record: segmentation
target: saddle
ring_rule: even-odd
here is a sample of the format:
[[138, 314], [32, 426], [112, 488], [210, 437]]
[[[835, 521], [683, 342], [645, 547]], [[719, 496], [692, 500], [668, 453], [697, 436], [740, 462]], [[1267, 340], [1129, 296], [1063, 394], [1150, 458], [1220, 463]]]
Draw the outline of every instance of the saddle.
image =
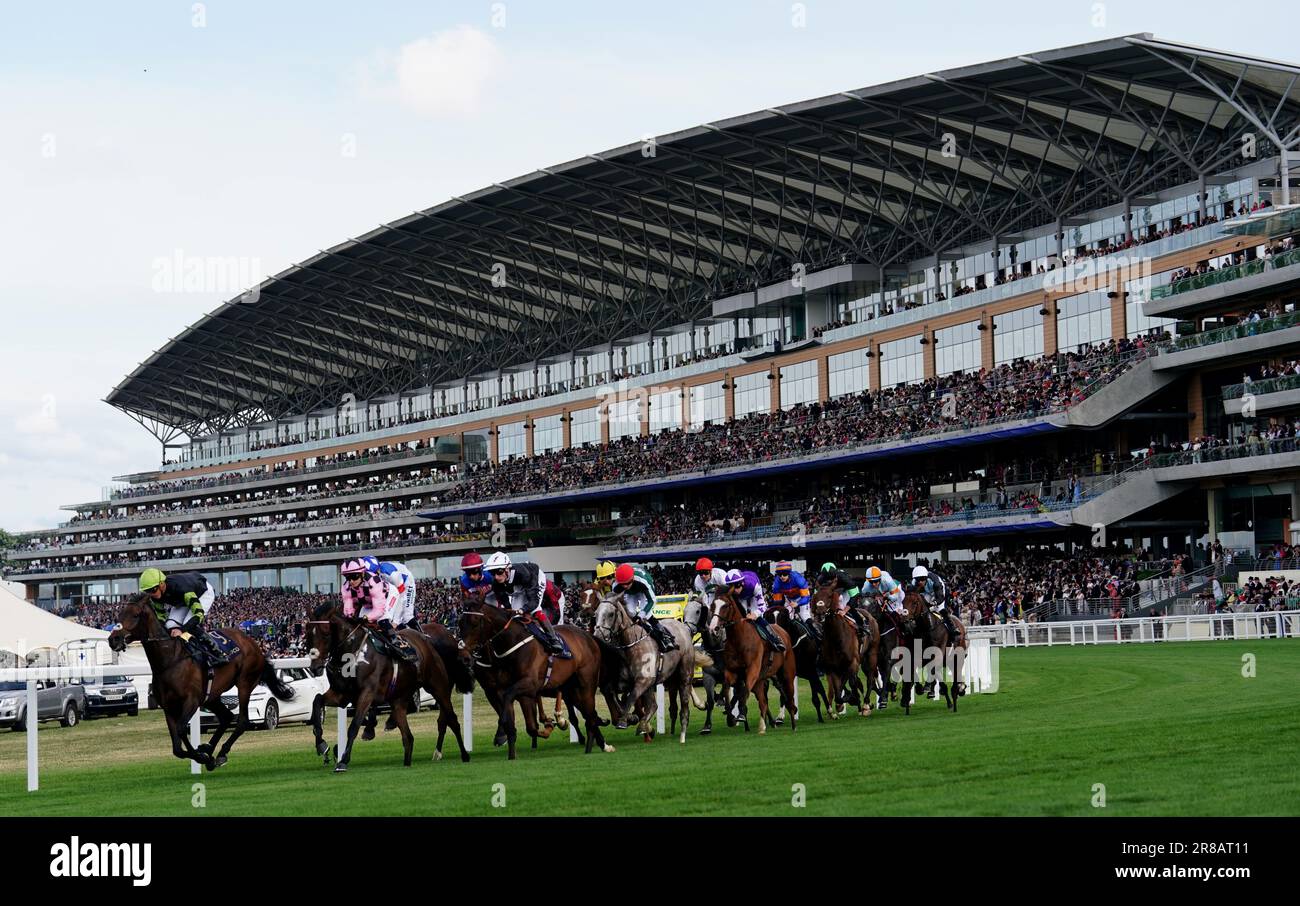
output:
[[186, 650], [201, 669], [211, 672], [214, 668], [230, 662], [240, 657], [242, 652], [237, 643], [225, 635], [219, 630], [206, 632], [206, 637], [224, 660], [216, 660], [198, 637], [188, 634], [183, 636]]
[[[527, 615], [515, 619], [524, 625], [539, 644], [545, 646], [547, 638], [538, 622]], [[562, 660], [572, 659], [573, 654], [567, 642], [560, 633], [555, 632], [554, 636], [558, 641], [562, 651], [557, 654], [547, 654], [552, 659], [558, 658]]]
[[409, 661], [418, 664], [419, 656], [415, 648], [404, 638], [399, 633], [395, 633], [396, 646], [380, 632], [367, 625], [367, 637], [369, 642], [376, 651], [390, 658]]

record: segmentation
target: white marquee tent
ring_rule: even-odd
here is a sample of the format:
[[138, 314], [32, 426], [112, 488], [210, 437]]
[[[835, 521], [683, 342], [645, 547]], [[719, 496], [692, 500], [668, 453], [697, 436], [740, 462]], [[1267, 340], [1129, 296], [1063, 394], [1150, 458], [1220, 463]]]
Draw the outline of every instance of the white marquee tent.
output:
[[40, 648], [56, 648], [66, 642], [84, 639], [106, 639], [108, 634], [105, 630], [77, 624], [59, 617], [28, 602], [5, 587], [0, 586], [0, 649], [24, 656], [30, 651]]

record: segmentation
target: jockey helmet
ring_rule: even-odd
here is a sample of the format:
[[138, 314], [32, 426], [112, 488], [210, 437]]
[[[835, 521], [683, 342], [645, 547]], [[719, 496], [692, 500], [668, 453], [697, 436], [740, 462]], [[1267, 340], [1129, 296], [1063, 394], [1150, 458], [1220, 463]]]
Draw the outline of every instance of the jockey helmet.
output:
[[697, 561], [695, 565], [696, 572], [711, 572], [714, 567], [713, 561], [709, 558], [705, 557], [701, 557]]
[[594, 573], [597, 579], [604, 579], [614, 577], [616, 572], [615, 565], [609, 560], [599, 562]]
[[365, 567], [366, 571], [372, 573], [378, 572], [380, 563], [378, 559], [372, 556], [366, 556], [361, 558], [360, 558]]
[[620, 585], [628, 585], [634, 580], [635, 574], [633, 566], [629, 563], [619, 564], [614, 574], [615, 582]]
[[744, 577], [740, 571], [736, 569], [732, 569], [727, 572], [725, 578], [726, 584], [733, 585], [743, 583]]
[[345, 579], [364, 575], [369, 571], [362, 559], [353, 558], [344, 562], [341, 568], [341, 572]]
[[824, 574], [829, 573], [834, 573], [838, 571], [837, 566], [831, 562], [825, 562], [820, 568], [820, 572]]
[[878, 566], [870, 566], [866, 573], [866, 580], [874, 584], [880, 582], [882, 578], [882, 572]]
[[919, 565], [913, 569], [911, 576], [914, 581], [918, 579], [925, 579], [930, 576], [926, 567]]
[[505, 552], [497, 551], [490, 555], [485, 565], [485, 569], [490, 572], [505, 569], [510, 569], [512, 565], [510, 558]]
[[483, 566], [483, 558], [476, 552], [470, 552], [463, 557], [460, 565], [462, 571], [481, 570]]
[[139, 590], [142, 592], [150, 592], [165, 581], [166, 577], [162, 571], [156, 568], [147, 568], [142, 572], [139, 582]]
[[779, 575], [782, 574], [789, 574], [792, 570], [792, 564], [788, 561], [780, 561], [775, 564], [774, 568], [774, 572]]

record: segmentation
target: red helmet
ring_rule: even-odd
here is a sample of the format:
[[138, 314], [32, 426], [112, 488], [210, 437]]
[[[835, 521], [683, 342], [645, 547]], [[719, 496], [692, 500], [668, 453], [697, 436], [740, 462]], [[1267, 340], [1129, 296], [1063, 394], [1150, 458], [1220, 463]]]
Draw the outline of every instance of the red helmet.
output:
[[618, 566], [615, 573], [615, 581], [617, 584], [624, 585], [631, 583], [635, 577], [634, 568], [630, 563], [625, 563]]
[[710, 571], [711, 572], [714, 567], [712, 560], [706, 557], [700, 557], [695, 564], [695, 570], [698, 572]]
[[481, 569], [483, 565], [483, 559], [477, 552], [470, 552], [463, 557], [460, 564], [462, 571], [467, 571], [471, 569]]

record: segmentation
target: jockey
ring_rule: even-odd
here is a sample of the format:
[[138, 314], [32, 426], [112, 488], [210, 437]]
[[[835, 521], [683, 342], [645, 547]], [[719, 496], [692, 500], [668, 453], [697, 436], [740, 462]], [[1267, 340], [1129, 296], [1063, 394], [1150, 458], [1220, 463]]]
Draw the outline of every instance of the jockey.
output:
[[500, 606], [530, 614], [541, 632], [541, 641], [549, 654], [562, 655], [565, 650], [543, 608], [547, 584], [547, 577], [537, 564], [529, 562], [514, 565], [506, 553], [498, 551], [490, 555], [484, 568], [492, 577], [493, 591]]
[[460, 566], [462, 571], [459, 581], [462, 591], [462, 597], [467, 598], [476, 595], [480, 589], [490, 591], [492, 587], [492, 579], [485, 574], [483, 567], [483, 558], [476, 552], [471, 552], [463, 556]]
[[793, 570], [791, 562], [780, 561], [775, 564], [771, 598], [773, 606], [785, 606], [792, 620], [798, 619], [814, 638], [820, 640], [820, 635], [811, 613], [811, 591], [803, 575]]
[[194, 572], [177, 573], [169, 577], [157, 568], [148, 568], [142, 572], [139, 582], [140, 591], [149, 596], [156, 616], [172, 638], [182, 638], [192, 653], [195, 647], [200, 648], [214, 667], [229, 661], [204, 630], [202, 624], [205, 614], [215, 599], [215, 592], [200, 573]]
[[853, 620], [859, 632], [865, 631], [865, 624], [853, 599], [857, 597], [860, 590], [857, 584], [847, 572], [839, 568], [834, 563], [826, 562], [820, 567], [817, 579], [818, 588], [829, 586], [839, 592], [837, 606], [838, 610], [846, 612]]
[[716, 590], [726, 585], [726, 572], [720, 568], [714, 566], [713, 561], [706, 557], [699, 558], [695, 566], [696, 574], [693, 585], [694, 590], [706, 607], [711, 605], [715, 596]]
[[661, 626], [653, 612], [656, 600], [652, 579], [643, 568], [624, 563], [617, 567], [614, 578], [614, 589], [623, 593], [625, 607], [633, 620], [647, 626], [662, 651], [677, 650], [677, 644], [665, 627]]
[[761, 582], [755, 572], [732, 569], [725, 576], [726, 584], [731, 594], [745, 613], [745, 620], [753, 621], [761, 637], [777, 651], [784, 651], [785, 647], [766, 620], [761, 619], [767, 608]]
[[605, 560], [598, 563], [595, 572], [595, 585], [597, 592], [601, 599], [608, 597], [612, 592], [615, 580], [616, 568], [612, 561]]
[[355, 558], [345, 561], [341, 568], [344, 583], [341, 595], [344, 615], [349, 618], [359, 617], [366, 620], [376, 627], [390, 644], [406, 659], [412, 659], [412, 653], [399, 637], [389, 615], [397, 601], [397, 595], [390, 585], [376, 574], [369, 571], [363, 559]]
[[371, 572], [390, 586], [397, 600], [389, 610], [388, 618], [395, 627], [419, 629], [415, 608], [416, 598], [416, 581], [410, 571], [404, 564], [394, 561], [379, 561]]
[[903, 604], [905, 593], [901, 585], [889, 572], [882, 570], [878, 567], [873, 566], [868, 569], [862, 588], [863, 595], [880, 598], [882, 607], [900, 616], [906, 616]]
[[952, 642], [960, 641], [961, 634], [947, 609], [948, 588], [945, 581], [936, 573], [931, 572], [925, 566], [917, 565], [912, 572], [912, 588], [926, 597], [932, 609], [937, 611]]

